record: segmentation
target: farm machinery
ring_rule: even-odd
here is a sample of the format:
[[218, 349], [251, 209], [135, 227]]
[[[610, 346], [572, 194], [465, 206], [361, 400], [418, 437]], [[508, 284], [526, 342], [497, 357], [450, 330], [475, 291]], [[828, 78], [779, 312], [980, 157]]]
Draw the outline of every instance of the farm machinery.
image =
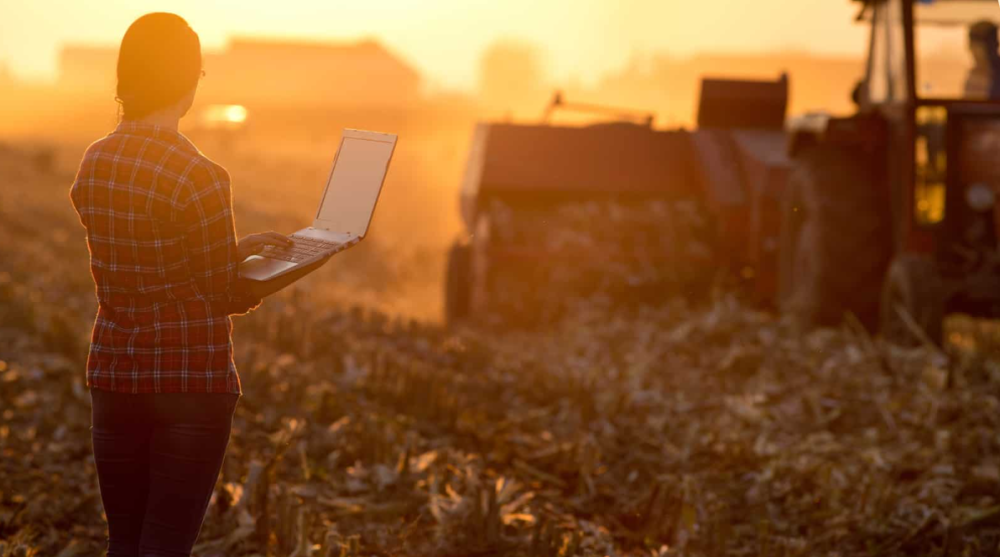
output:
[[[539, 124], [481, 123], [476, 128], [461, 193], [461, 209], [468, 233], [450, 249], [446, 286], [446, 317], [450, 323], [502, 313], [522, 320], [543, 313], [568, 294], [600, 292], [643, 302], [675, 295], [697, 298], [723, 280], [757, 304], [779, 311], [806, 327], [833, 324], [850, 315], [897, 343], [941, 342], [943, 317], [951, 311], [992, 318], [1000, 312], [1000, 277], [997, 254], [996, 192], [1000, 183], [1000, 101], [966, 88], [961, 94], [934, 84], [935, 75], [918, 75], [917, 35], [921, 28], [991, 30], [994, 51], [997, 29], [984, 22], [1000, 17], [993, 0], [856, 0], [870, 32], [866, 72], [853, 92], [857, 113], [841, 117], [815, 113], [788, 119], [789, 78], [767, 81], [703, 79], [696, 129], [654, 130], [651, 121], [615, 111], [616, 121], [580, 127]], [[550, 108], [571, 108], [557, 95]]]
[[567, 104], [558, 93], [546, 113], [547, 118], [557, 109], [615, 114], [615, 121], [580, 127], [537, 124], [481, 123], [475, 130], [460, 199], [467, 235], [453, 246], [449, 255], [446, 292], [446, 317], [449, 322], [502, 315], [509, 321], [542, 321], [561, 310], [563, 300], [574, 295], [611, 292], [617, 300], [643, 301], [677, 294], [694, 299], [706, 295], [713, 284], [734, 278], [750, 290], [757, 301], [768, 303], [777, 287], [776, 262], [780, 220], [780, 195], [791, 165], [784, 151], [788, 80], [784, 77], [775, 81], [704, 80], [699, 113], [699, 130], [654, 130], [651, 117], [595, 106]]
[[802, 120], [789, 131], [789, 153], [795, 163], [783, 197], [782, 243], [779, 252], [779, 297], [783, 310], [807, 323], [831, 323], [850, 311], [897, 343], [942, 342], [944, 316], [953, 312], [994, 319], [1000, 312], [1000, 269], [997, 258], [996, 192], [1000, 186], [1000, 166], [995, 163], [1000, 147], [1000, 102], [972, 86], [986, 69], [986, 80], [1000, 84], [1000, 75], [988, 68], [972, 67], [964, 88], [942, 80], [929, 69], [917, 43], [918, 33], [969, 32], [970, 46], [977, 58], [997, 60], [997, 33], [992, 21], [1000, 17], [996, 3], [985, 0], [862, 0], [858, 19], [867, 22], [871, 31], [865, 75], [855, 90], [858, 113], [845, 117]]

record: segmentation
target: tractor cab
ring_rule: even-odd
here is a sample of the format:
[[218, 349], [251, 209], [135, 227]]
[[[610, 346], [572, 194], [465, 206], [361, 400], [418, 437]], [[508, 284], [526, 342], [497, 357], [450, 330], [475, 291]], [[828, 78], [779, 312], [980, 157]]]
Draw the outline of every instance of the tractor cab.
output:
[[781, 299], [786, 310], [808, 322], [839, 320], [847, 311], [870, 323], [879, 324], [884, 335], [899, 342], [941, 341], [943, 316], [951, 311], [991, 317], [1000, 313], [1000, 282], [998, 278], [996, 196], [1000, 188], [1000, 166], [994, 162], [1000, 154], [1000, 63], [996, 32], [1000, 11], [995, 0], [862, 0], [858, 19], [870, 27], [866, 72], [854, 95], [858, 114], [798, 126], [790, 135], [790, 153], [796, 163], [786, 196], [781, 271]]
[[[1000, 67], [995, 20], [1000, 20], [1000, 7], [990, 0], [940, 0], [910, 4], [902, 0], [888, 0], [866, 3], [861, 14], [872, 26], [869, 60], [860, 109], [880, 112], [896, 135], [904, 136], [892, 156], [897, 157], [902, 181], [913, 186], [901, 188], [900, 227], [896, 240], [899, 250], [946, 255], [957, 247], [996, 249], [996, 238], [991, 211], [994, 185], [1000, 175], [990, 176], [986, 163], [1000, 153], [990, 148], [1000, 147]], [[963, 66], [942, 58], [936, 48], [943, 42], [968, 47]]]

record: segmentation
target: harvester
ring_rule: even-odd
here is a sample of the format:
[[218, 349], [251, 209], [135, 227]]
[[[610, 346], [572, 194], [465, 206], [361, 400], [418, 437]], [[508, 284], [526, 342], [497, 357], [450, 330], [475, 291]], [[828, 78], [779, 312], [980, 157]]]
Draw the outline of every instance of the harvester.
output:
[[[760, 303], [769, 303], [777, 287], [776, 260], [780, 220], [780, 193], [789, 171], [783, 128], [788, 97], [788, 81], [785, 75], [774, 81], [741, 81], [714, 79], [704, 80], [696, 131], [654, 129], [652, 116], [614, 108], [569, 103], [557, 92], [539, 124], [480, 123], [475, 130], [460, 199], [467, 234], [450, 249], [446, 289], [446, 318], [450, 323], [504, 313], [508, 321], [535, 322], [557, 305], [552, 298], [613, 290], [618, 297], [643, 301], [670, 296], [703, 297], [712, 285], [734, 279]], [[612, 121], [584, 126], [553, 125], [548, 121], [557, 109], [611, 115]]]
[[[486, 315], [497, 295], [509, 296], [510, 282], [497, 281], [507, 268], [547, 265], [572, 269], [590, 260], [609, 267], [621, 254], [605, 249], [585, 249], [558, 257], [543, 239], [556, 229], [547, 227], [545, 211], [555, 214], [568, 203], [667, 205], [661, 213], [667, 242], [639, 254], [647, 266], [673, 270], [644, 290], [642, 296], [696, 295], [722, 273], [757, 304], [779, 310], [805, 326], [835, 324], [849, 315], [896, 343], [941, 342], [943, 317], [951, 311], [992, 318], [1000, 312], [1000, 276], [997, 258], [996, 190], [1000, 187], [1000, 166], [992, 162], [1000, 153], [1000, 101], [939, 82], [940, 75], [918, 75], [917, 34], [924, 28], [982, 29], [985, 21], [1000, 19], [1000, 10], [994, 0], [855, 0], [870, 31], [866, 72], [852, 93], [858, 112], [845, 116], [814, 114], [787, 119], [788, 78], [775, 81], [703, 80], [696, 130], [657, 130], [635, 119], [584, 127], [490, 123], [478, 125], [462, 189], [461, 204], [468, 235], [450, 250], [445, 312], [449, 323]], [[517, 250], [495, 240], [508, 232], [495, 216], [532, 212], [539, 214]], [[588, 224], [591, 231], [627, 224], [597, 211]], [[700, 226], [682, 226], [686, 212], [675, 211], [685, 203], [695, 208]], [[516, 309], [531, 311], [537, 303]]]

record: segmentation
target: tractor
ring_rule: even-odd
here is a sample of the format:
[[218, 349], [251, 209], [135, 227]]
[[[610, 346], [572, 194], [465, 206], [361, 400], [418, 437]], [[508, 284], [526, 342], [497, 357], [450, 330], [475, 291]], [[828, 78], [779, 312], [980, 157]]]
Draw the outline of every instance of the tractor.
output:
[[[800, 118], [789, 126], [788, 152], [794, 165], [783, 195], [778, 300], [781, 310], [807, 325], [835, 323], [848, 312], [880, 330], [885, 339], [901, 344], [942, 343], [944, 316], [956, 311], [978, 317], [996, 317], [1000, 308], [1000, 276], [997, 255], [996, 193], [1000, 183], [1000, 99], [989, 99], [985, 88], [962, 87], [920, 70], [929, 66], [919, 55], [918, 34], [987, 28], [983, 22], [1000, 19], [1000, 7], [992, 0], [860, 0], [859, 18], [871, 26], [866, 72], [853, 93], [858, 112], [852, 116]], [[992, 27], [992, 52], [979, 53], [983, 58], [995, 57], [996, 27]], [[973, 84], [978, 70], [974, 69], [966, 83]]]
[[[925, 69], [934, 67], [918, 57], [917, 35], [991, 28], [982, 22], [1000, 19], [1000, 10], [994, 0], [855, 0], [870, 31], [865, 74], [851, 93], [858, 110], [851, 116], [812, 114], [787, 118], [788, 76], [770, 82], [710, 78], [702, 81], [696, 129], [655, 130], [651, 119], [612, 109], [613, 122], [581, 127], [536, 124], [482, 123], [477, 126], [462, 188], [461, 206], [468, 233], [452, 247], [448, 260], [445, 312], [448, 323], [477, 318], [488, 309], [490, 298], [510, 290], [510, 282], [497, 288], [494, 277], [510, 266], [550, 265], [571, 267], [596, 258], [612, 268], [619, 254], [589, 249], [561, 253], [530, 247], [545, 242], [523, 243], [517, 250], [495, 239], [505, 231], [490, 208], [500, 202], [507, 212], [556, 212], [568, 202], [668, 204], [660, 220], [671, 223], [660, 231], [670, 241], [654, 246], [653, 266], [688, 271], [668, 284], [657, 282], [643, 296], [693, 295], [724, 273], [755, 304], [781, 312], [804, 327], [836, 324], [849, 315], [894, 343], [942, 343], [944, 315], [954, 312], [992, 318], [1000, 313], [1000, 278], [997, 246], [996, 190], [1000, 187], [1000, 166], [991, 162], [1000, 152], [1000, 102], [970, 86], [982, 81], [982, 63], [971, 72], [965, 90]], [[687, 212], [676, 210], [685, 204], [693, 205], [710, 226], [678, 226]], [[553, 220], [534, 219], [524, 234], [543, 238]], [[592, 229], [615, 228], [604, 213], [595, 213]], [[682, 249], [688, 242], [700, 243], [711, 251]], [[568, 106], [558, 95], [547, 112]]]

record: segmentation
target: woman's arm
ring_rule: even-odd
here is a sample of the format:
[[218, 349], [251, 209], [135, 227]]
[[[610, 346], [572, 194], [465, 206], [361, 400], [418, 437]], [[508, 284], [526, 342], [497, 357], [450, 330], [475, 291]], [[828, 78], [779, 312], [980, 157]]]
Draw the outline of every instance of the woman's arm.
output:
[[181, 211], [181, 220], [185, 225], [184, 243], [189, 269], [200, 292], [222, 311], [228, 314], [243, 314], [257, 307], [263, 298], [250, 291], [238, 275], [238, 265], [241, 260], [236, 235], [232, 206], [232, 199], [229, 175], [220, 167], [205, 159], [192, 168], [187, 178], [189, 189]]

